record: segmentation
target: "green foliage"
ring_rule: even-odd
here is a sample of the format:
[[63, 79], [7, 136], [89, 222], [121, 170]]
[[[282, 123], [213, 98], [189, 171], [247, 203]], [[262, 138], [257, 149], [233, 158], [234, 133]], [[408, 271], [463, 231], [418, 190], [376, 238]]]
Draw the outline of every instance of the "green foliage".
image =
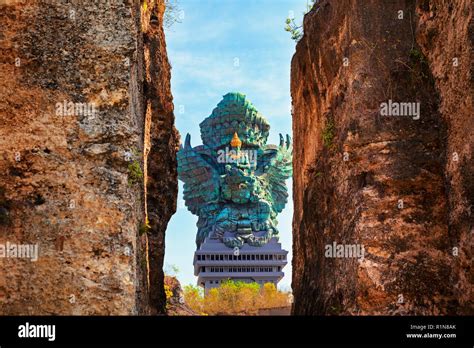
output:
[[257, 314], [259, 309], [289, 306], [288, 294], [277, 290], [276, 286], [272, 283], [267, 283], [261, 286], [257, 283], [250, 283], [228, 280], [221, 283], [219, 287], [213, 288], [209, 290], [205, 297], [201, 288], [196, 287], [189, 285], [184, 288], [184, 295], [186, 304], [192, 309], [197, 312], [206, 315], [248, 315]]
[[143, 173], [140, 164], [135, 160], [128, 166], [129, 176], [129, 183], [132, 184], [139, 182], [143, 177]]
[[412, 48], [410, 51], [409, 55], [411, 60], [416, 63], [416, 62], [425, 63], [425, 58], [423, 54], [417, 49], [416, 48]]
[[331, 148], [333, 145], [333, 141], [335, 134], [334, 124], [333, 121], [329, 120], [326, 124], [326, 125], [323, 131], [322, 135], [324, 146], [328, 147], [326, 148]]
[[[297, 42], [302, 38], [303, 34], [303, 26], [301, 23], [300, 25], [296, 24], [295, 19], [293, 18], [288, 17], [285, 22], [285, 24], [286, 24], [284, 29], [291, 34], [291, 38], [295, 41]], [[306, 11], [302, 14], [304, 15], [310, 11], [311, 11], [314, 6], [320, 1], [318, 0], [311, 0], [308, 2], [307, 0], [307, 6]]]
[[187, 306], [197, 313], [201, 315], [208, 315], [203, 311], [204, 301], [204, 293], [203, 288], [198, 286], [194, 286], [190, 284], [184, 287], [183, 292], [184, 296], [184, 300]]
[[187, 284], [189, 285], [184, 286], [184, 291], [186, 291], [194, 293], [201, 297], [203, 297], [204, 296], [203, 289], [202, 287], [196, 286], [191, 284]]
[[427, 81], [430, 75], [428, 62], [423, 54], [420, 50], [416, 48], [411, 48], [409, 55], [410, 60], [409, 65], [410, 72], [411, 72], [412, 84], [415, 88], [417, 81]]
[[178, 274], [180, 270], [179, 269], [176, 265], [172, 264], [167, 264], [165, 267], [164, 271], [165, 275], [169, 276], [173, 276], [174, 277]]
[[145, 223], [142, 224], [139, 229], [139, 234], [140, 236], [149, 232], [151, 228], [150, 224], [149, 226], [149, 221], [147, 217]]
[[132, 149], [133, 158], [132, 162], [128, 164], [128, 182], [130, 186], [134, 184], [138, 183], [142, 181], [144, 176], [143, 173], [139, 160], [141, 160], [142, 157], [140, 152], [135, 148]]
[[297, 25], [295, 22], [294, 17], [293, 19], [289, 18], [287, 18], [285, 24], [286, 22], [285, 30], [291, 34], [291, 38], [296, 42], [300, 40], [303, 35], [302, 29], [302, 25]]

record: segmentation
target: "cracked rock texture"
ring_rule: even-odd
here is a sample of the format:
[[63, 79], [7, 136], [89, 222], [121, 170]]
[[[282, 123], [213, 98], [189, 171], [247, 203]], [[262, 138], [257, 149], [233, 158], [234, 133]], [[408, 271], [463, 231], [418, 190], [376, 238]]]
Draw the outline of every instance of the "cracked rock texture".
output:
[[176, 210], [178, 189], [177, 180], [177, 164], [176, 153], [178, 149], [180, 137], [174, 125], [174, 109], [170, 85], [171, 73], [171, 68], [167, 58], [165, 37], [162, 23], [165, 9], [162, 1], [147, 0], [142, 8], [146, 8], [142, 17], [142, 29], [144, 33], [145, 79], [144, 87], [146, 116], [145, 126], [146, 190], [147, 217], [150, 225], [150, 231], [146, 237], [148, 256], [148, 284], [150, 304], [150, 314], [164, 314], [166, 310], [166, 298], [164, 290], [164, 281], [163, 264], [165, 248], [165, 233], [169, 220]]
[[[294, 314], [324, 314], [328, 315], [355, 314], [473, 314], [473, 223], [472, 206], [474, 199], [474, 132], [473, 87], [474, 3], [469, 0], [452, 1], [434, 0], [430, 1], [322, 0], [305, 16], [303, 37], [297, 45], [291, 68], [291, 90], [293, 106], [294, 174], [293, 267]], [[397, 102], [420, 102], [421, 116], [384, 116], [380, 115], [380, 104], [390, 100]], [[326, 244], [339, 243], [364, 245], [365, 257], [360, 259], [354, 257], [336, 258], [325, 257]]]
[[[39, 258], [37, 262], [16, 258], [0, 258], [0, 315], [34, 314], [121, 315], [157, 312], [149, 300], [148, 263], [152, 255], [147, 255], [147, 234], [140, 234], [146, 221], [144, 172], [154, 176], [144, 155], [146, 137], [154, 119], [146, 121], [146, 110], [149, 102], [145, 94], [146, 62], [143, 32], [144, 11], [140, 1], [111, 0], [103, 1], [0, 1], [0, 243], [39, 244]], [[166, 113], [159, 115], [165, 124], [154, 125], [162, 131], [147, 137], [155, 139], [175, 137], [170, 89], [160, 89], [155, 102], [158, 107], [165, 102]], [[166, 182], [172, 189], [165, 195], [155, 190], [153, 199], [173, 211], [176, 199], [173, 195], [173, 161], [167, 166], [163, 159], [160, 174], [171, 173]], [[169, 65], [163, 65], [150, 83], [169, 85]], [[160, 148], [151, 146], [146, 153], [156, 159], [159, 150], [169, 158], [174, 150], [171, 146]], [[64, 112], [60, 106], [74, 102], [72, 112]], [[152, 227], [156, 233], [164, 233], [165, 223]], [[158, 65], [166, 59], [166, 49], [156, 53], [161, 55]], [[160, 257], [162, 250], [153, 250]]]

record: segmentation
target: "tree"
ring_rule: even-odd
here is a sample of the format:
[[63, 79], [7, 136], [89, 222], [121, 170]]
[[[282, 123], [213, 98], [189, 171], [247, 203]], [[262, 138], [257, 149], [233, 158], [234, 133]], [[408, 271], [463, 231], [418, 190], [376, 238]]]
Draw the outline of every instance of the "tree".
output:
[[184, 296], [186, 304], [195, 311], [207, 315], [254, 315], [258, 314], [259, 309], [289, 306], [288, 293], [280, 292], [273, 283], [267, 283], [262, 286], [254, 282], [250, 283], [229, 280], [222, 282], [220, 286], [209, 290], [206, 296], [204, 296], [201, 288], [189, 285], [184, 288]]
[[[295, 41], [297, 42], [302, 38], [303, 34], [303, 24], [298, 25], [295, 21], [295, 18], [292, 18], [288, 17], [285, 22], [286, 26], [285, 27], [285, 31], [289, 32], [291, 34], [291, 38]], [[319, 0], [307, 0], [307, 7], [305, 12], [303, 12], [303, 16], [309, 12], [319, 1]]]
[[190, 285], [188, 285], [184, 287], [184, 298], [185, 302], [190, 308], [196, 312], [201, 314], [205, 314], [203, 311], [203, 290], [201, 287]]
[[302, 31], [302, 25], [297, 25], [295, 22], [294, 18], [287, 18], [286, 21], [285, 31], [290, 32], [291, 34], [291, 38], [295, 41], [299, 41], [301, 38], [303, 34]]
[[165, 28], [169, 29], [172, 25], [176, 23], [181, 23], [182, 18], [184, 13], [180, 8], [177, 0], [165, 0], [165, 4], [164, 23], [163, 23]]
[[176, 265], [172, 264], [166, 264], [164, 271], [165, 275], [172, 276], [172, 277], [176, 277], [179, 272], [179, 268]]

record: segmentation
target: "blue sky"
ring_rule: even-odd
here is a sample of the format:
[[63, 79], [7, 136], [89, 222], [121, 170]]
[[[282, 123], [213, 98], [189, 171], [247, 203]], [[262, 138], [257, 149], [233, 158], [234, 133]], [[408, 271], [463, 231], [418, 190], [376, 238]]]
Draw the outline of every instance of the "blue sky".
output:
[[[288, 33], [284, 31], [285, 19], [293, 13], [297, 20], [301, 21], [303, 12], [306, 7], [306, 0], [179, 0], [181, 23], [176, 23], [165, 32], [169, 59], [172, 67], [172, 79], [171, 83], [175, 106], [176, 124], [183, 141], [186, 134], [190, 132], [192, 146], [203, 144], [200, 137], [199, 123], [211, 113], [224, 94], [237, 91], [243, 93], [267, 119], [271, 126], [268, 144], [279, 144], [279, 133], [291, 135], [290, 62], [295, 49], [295, 44]], [[187, 210], [182, 199], [182, 184], [180, 181], [177, 213], [170, 220], [166, 234], [165, 272], [173, 265], [179, 267], [178, 278], [182, 285], [196, 284], [192, 263], [195, 249], [196, 222], [197, 218]], [[279, 222], [280, 238], [283, 248], [290, 252], [289, 264], [285, 268], [285, 277], [280, 283], [280, 288], [289, 290], [291, 283], [291, 258], [292, 248], [291, 225], [293, 210], [291, 187], [292, 183], [288, 180], [290, 200], [286, 208], [278, 217]]]

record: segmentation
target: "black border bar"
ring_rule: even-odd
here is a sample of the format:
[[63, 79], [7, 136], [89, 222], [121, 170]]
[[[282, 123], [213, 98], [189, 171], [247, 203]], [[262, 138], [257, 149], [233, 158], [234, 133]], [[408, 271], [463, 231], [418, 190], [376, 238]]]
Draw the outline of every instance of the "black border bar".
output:
[[[265, 345], [285, 344], [289, 347], [307, 344], [342, 345], [352, 346], [360, 344], [380, 344], [422, 346], [447, 345], [451, 347], [474, 347], [474, 317], [456, 317], [448, 316], [440, 317], [398, 316], [394, 317], [378, 316], [333, 316], [323, 317], [319, 316], [241, 317], [214, 316], [204, 317], [169, 317], [163, 316], [143, 317], [78, 317], [34, 316], [0, 317], [0, 348], [31, 345], [35, 346], [84, 345], [90, 346], [97, 345], [128, 345], [132, 346], [145, 345], [173, 346], [186, 345], [198, 346], [203, 345], [236, 345], [245, 346], [250, 344]], [[18, 338], [19, 326], [27, 323], [37, 325], [55, 325], [55, 339], [52, 343], [46, 338]], [[407, 338], [407, 334], [413, 333], [430, 334], [455, 334], [457, 338]], [[418, 328], [425, 326], [422, 331]]]

